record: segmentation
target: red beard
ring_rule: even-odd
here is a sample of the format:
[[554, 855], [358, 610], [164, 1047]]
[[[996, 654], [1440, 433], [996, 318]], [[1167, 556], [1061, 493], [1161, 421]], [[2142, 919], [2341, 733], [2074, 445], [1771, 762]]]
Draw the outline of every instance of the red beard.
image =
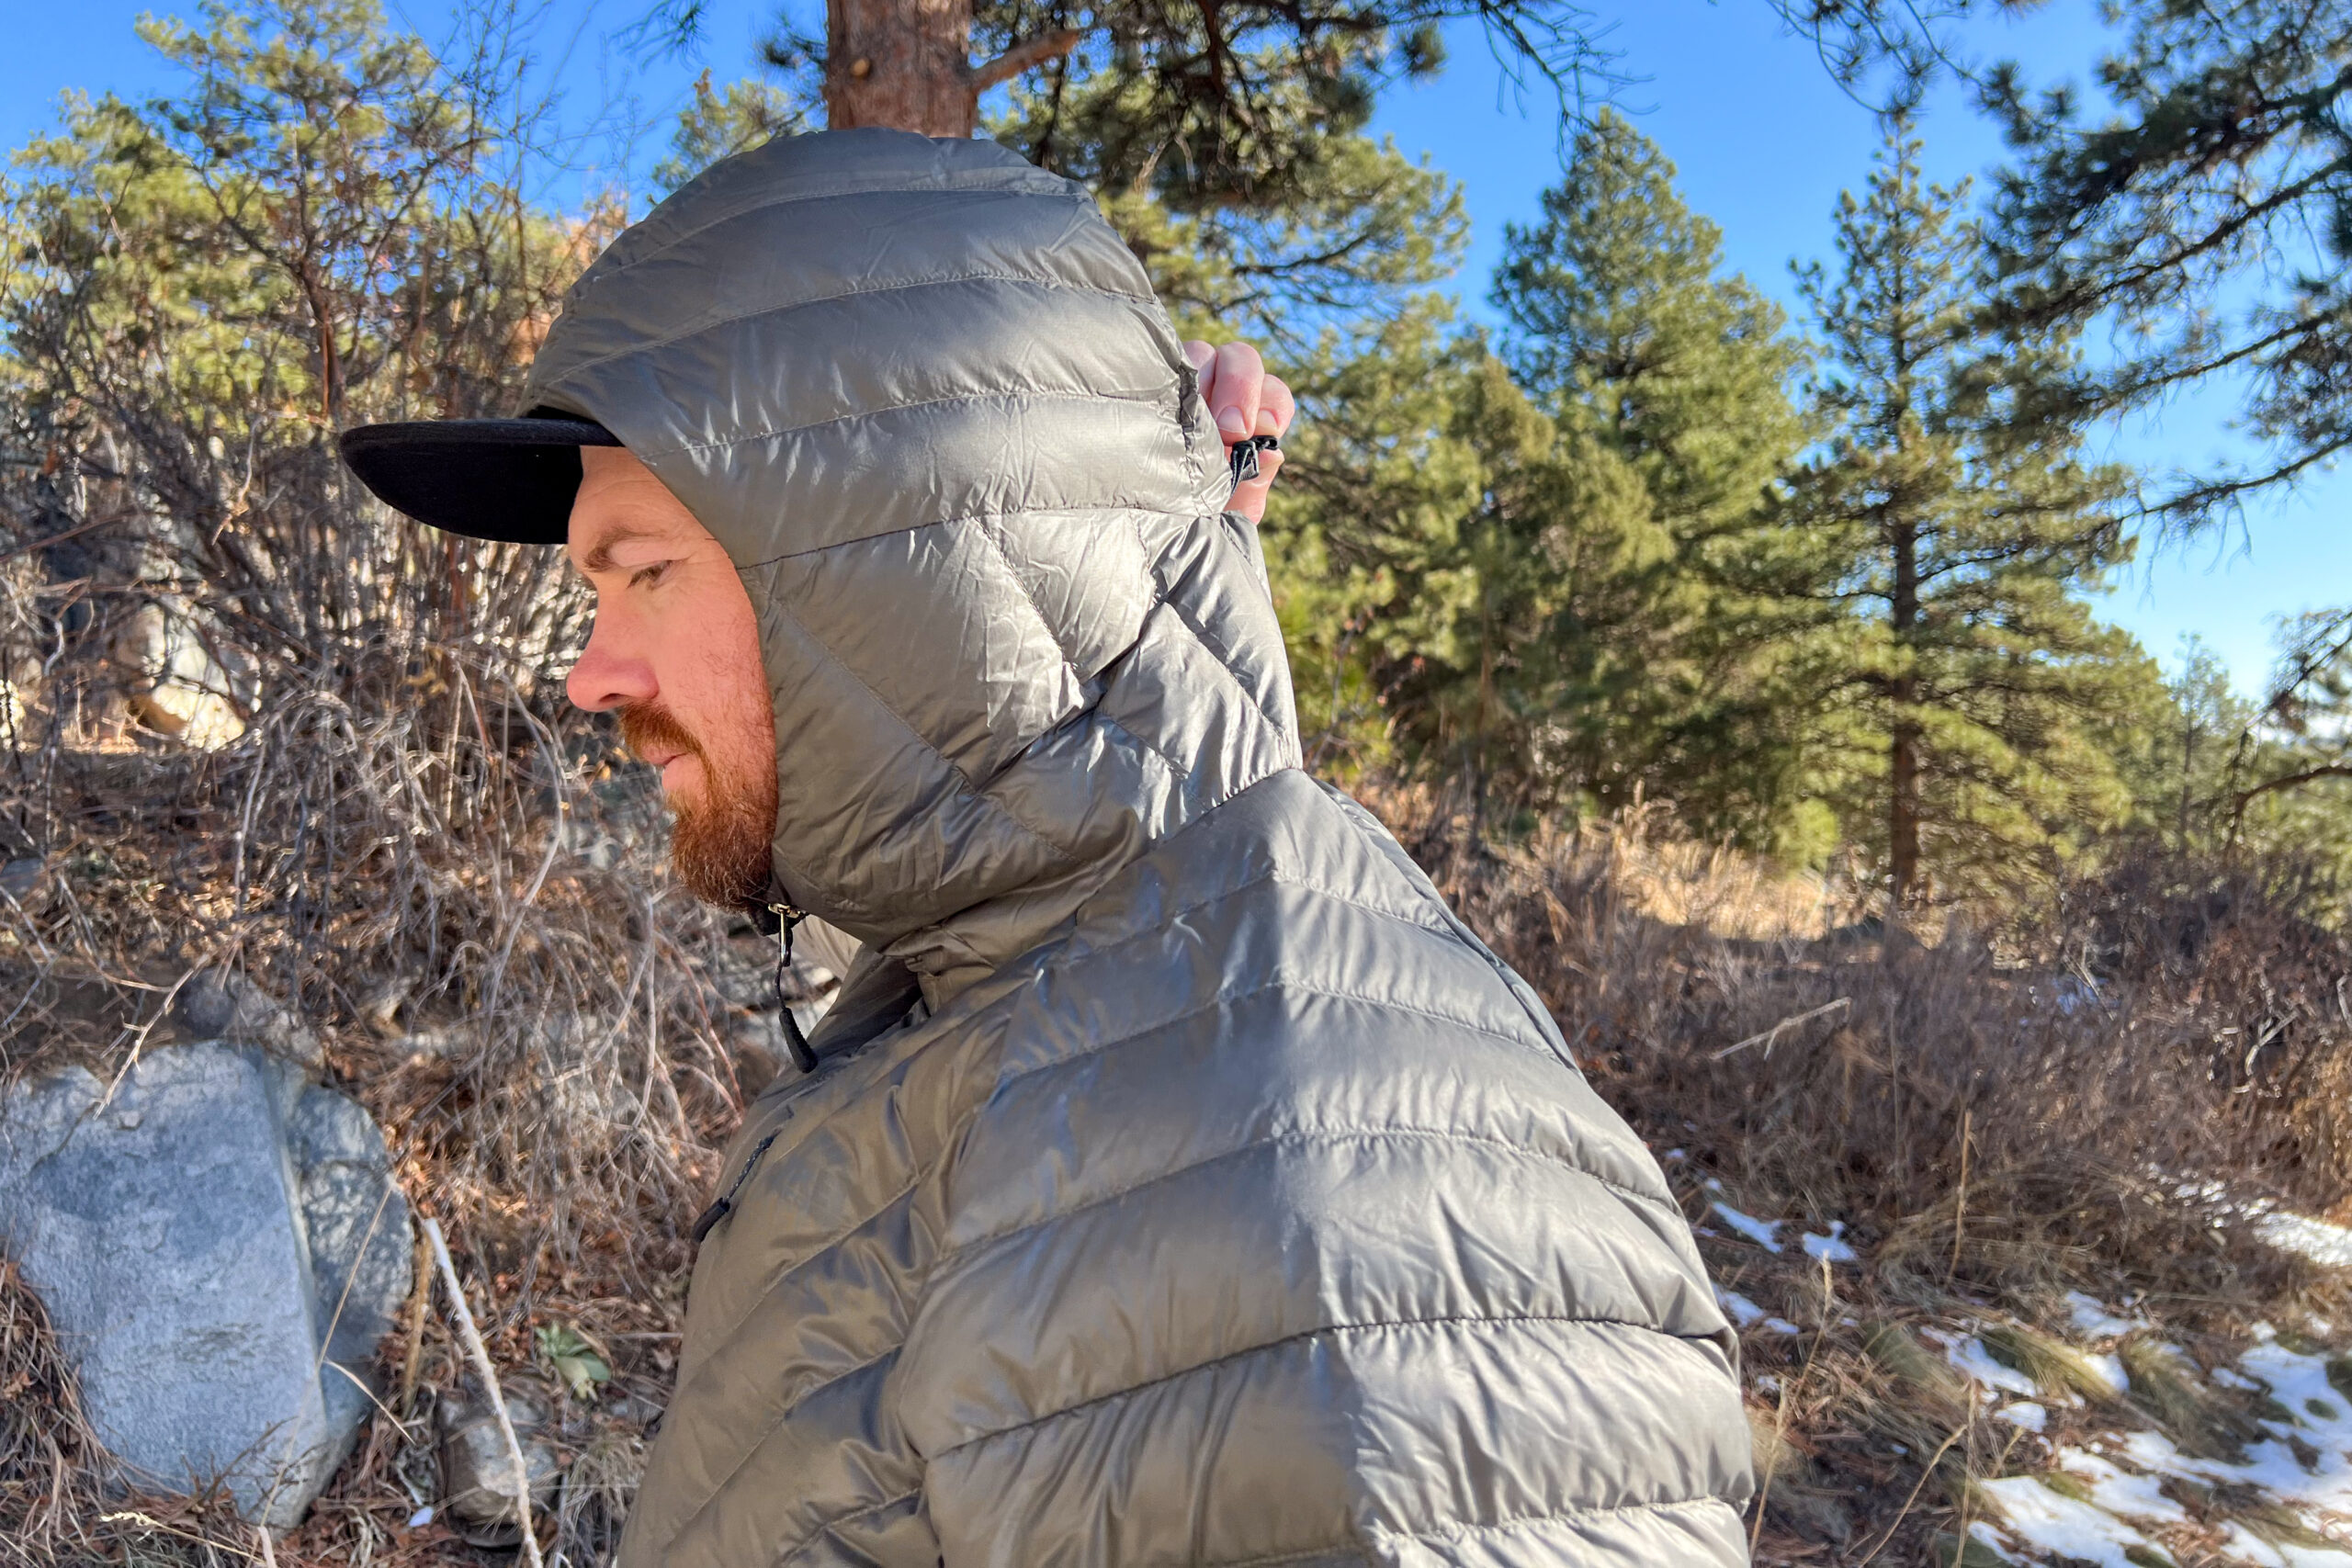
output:
[[777, 783], [772, 765], [761, 768], [752, 776], [736, 776], [718, 767], [708, 751], [668, 711], [652, 705], [630, 705], [617, 715], [625, 741], [640, 756], [681, 751], [699, 759], [704, 777], [703, 798], [692, 804], [673, 796], [673, 868], [680, 881], [697, 899], [731, 909], [764, 903], [771, 876], [770, 841], [777, 810]]

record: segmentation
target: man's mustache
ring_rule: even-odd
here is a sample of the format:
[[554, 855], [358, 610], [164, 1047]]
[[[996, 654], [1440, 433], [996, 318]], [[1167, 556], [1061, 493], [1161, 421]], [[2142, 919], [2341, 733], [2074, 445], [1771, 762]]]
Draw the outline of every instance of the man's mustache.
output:
[[620, 709], [618, 719], [624, 741], [640, 759], [662, 753], [683, 752], [702, 757], [702, 749], [696, 739], [665, 709], [656, 705], [633, 705]]

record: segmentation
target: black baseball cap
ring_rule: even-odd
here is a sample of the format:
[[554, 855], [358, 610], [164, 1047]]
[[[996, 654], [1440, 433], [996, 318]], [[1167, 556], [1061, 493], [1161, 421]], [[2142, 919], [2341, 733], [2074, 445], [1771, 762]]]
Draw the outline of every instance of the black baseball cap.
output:
[[346, 464], [376, 496], [399, 513], [445, 531], [486, 540], [560, 545], [567, 537], [569, 515], [582, 475], [581, 446], [621, 446], [621, 440], [602, 425], [559, 410], [541, 407], [520, 418], [387, 423], [355, 427], [341, 435], [338, 446]]

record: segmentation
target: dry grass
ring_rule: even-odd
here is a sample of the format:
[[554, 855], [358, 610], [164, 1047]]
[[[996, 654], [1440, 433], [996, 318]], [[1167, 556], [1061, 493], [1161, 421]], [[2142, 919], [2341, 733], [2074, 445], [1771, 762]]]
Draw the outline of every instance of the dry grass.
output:
[[[2189, 1453], [2228, 1457], [2258, 1434], [2256, 1401], [2197, 1377], [2151, 1334], [2122, 1346], [2130, 1398], [2043, 1325], [2067, 1325], [2067, 1290], [2134, 1303], [2168, 1341], [2215, 1365], [2244, 1350], [2250, 1324], [2345, 1316], [2344, 1285], [2254, 1238], [2243, 1205], [2266, 1199], [2321, 1210], [2344, 1199], [2346, 1019], [2336, 1000], [2352, 947], [2297, 915], [2274, 881], [2135, 863], [1990, 934], [1957, 919], [1925, 938], [1835, 919], [1839, 891], [1690, 842], [1655, 808], [1505, 849], [1464, 843], [1421, 797], [1393, 793], [1381, 803], [1466, 919], [1543, 992], [1592, 1077], [1660, 1152], [1717, 1281], [1796, 1326], [1744, 1335], [1751, 1420], [1769, 1491], [1756, 1525], [1761, 1562], [1948, 1562], [1986, 1507], [1976, 1483], [2096, 1434], [2153, 1427]], [[1996, 1420], [1918, 1331], [1967, 1332], [2050, 1393], [2048, 1442]], [[1867, 1263], [1830, 1268], [1788, 1245], [1776, 1256], [1707, 1223], [1715, 1201], [1820, 1232], [1841, 1221]], [[2191, 1514], [2216, 1537], [2229, 1517], [2218, 1504]], [[2245, 1042], [2267, 1042], [2249, 1072]]]
[[2344, 1036], [2310, 1031], [2292, 1077], [2287, 1062], [2252, 1096], [2216, 1066], [2244, 1029], [2248, 1000], [2352, 971], [2344, 947], [2288, 953], [2256, 927], [2273, 914], [2252, 908], [2185, 969], [2076, 974], [2022, 960], [2011, 932], [1996, 941], [1957, 919], [1928, 941], [1866, 922], [1829, 925], [1835, 900], [1818, 886], [1679, 840], [1664, 812], [1648, 811], [1510, 848], [1468, 847], [1408, 818], [1402, 826], [1467, 919], [1544, 994], [1588, 1071], [1660, 1150], [1685, 1149], [1677, 1179], [1720, 1182], [1757, 1213], [1846, 1223], [1892, 1284], [2017, 1293], [2081, 1284], [2104, 1292], [2214, 1303], [2281, 1299], [2308, 1282], [2282, 1255], [2215, 1221], [2250, 1199], [2332, 1200], [2344, 1187], [2303, 1179], [2335, 1158], [2333, 1108]]
[[[1872, 1266], [1838, 1270], [1718, 1237], [1702, 1241], [1719, 1280], [1803, 1330], [1748, 1337], [1750, 1410], [1773, 1490], [1758, 1523], [1765, 1561], [1921, 1562], [1964, 1532], [1976, 1481], [2012, 1462], [2018, 1433], [1990, 1421], [1912, 1331], [1966, 1314], [2026, 1359], [2071, 1285], [2165, 1314], [2176, 1344], [2226, 1346], [2249, 1315], [2339, 1304], [2324, 1280], [2216, 1218], [2247, 1196], [2310, 1201], [2343, 1168], [2327, 1095], [2342, 1069], [2325, 1008], [2344, 953], [2245, 887], [2157, 905], [2143, 889], [2075, 890], [2056, 940], [2022, 924], [1992, 941], [1957, 923], [1926, 942], [1838, 920], [1839, 891], [1681, 838], [1657, 810], [1502, 850], [1452, 841], [1410, 796], [1378, 799], [1473, 923], [1544, 992], [1597, 1082], [1658, 1148], [1696, 1220], [1719, 1195], [1749, 1213], [1847, 1226]], [[0, 927], [2, 1077], [69, 1055], [107, 1071], [173, 1037], [170, 995], [196, 969], [232, 964], [290, 1001], [326, 1041], [328, 1070], [390, 1129], [405, 1189], [444, 1224], [500, 1367], [531, 1369], [534, 1329], [560, 1324], [607, 1351], [616, 1376], [593, 1404], [559, 1397], [553, 1439], [568, 1481], [542, 1531], [551, 1562], [606, 1562], [674, 1366], [690, 1221], [741, 1107], [766, 952], [667, 889], [650, 803], [594, 727], [573, 724], [522, 673], [450, 660], [404, 703], [320, 695], [282, 706], [225, 750], [48, 749], [34, 780], [53, 850]], [[214, 1502], [112, 1498], [30, 1292], [1, 1274], [0, 1558], [33, 1562], [243, 1562], [257, 1540]], [[277, 1562], [449, 1564], [503, 1561], [411, 1516], [432, 1495], [433, 1402], [466, 1386], [441, 1313], [418, 1298], [383, 1350], [392, 1421], [381, 1418]], [[2225, 1452], [2247, 1419], [2182, 1379], [2170, 1404], [2087, 1403], [2075, 1417], [2150, 1424]], [[2251, 1074], [2233, 1070], [2247, 1027], [2269, 1035]]]
[[[552, 688], [493, 657], [438, 660], [427, 682], [389, 649], [381, 665], [275, 705], [231, 746], [208, 753], [145, 742], [21, 747], [0, 802], [44, 849], [37, 874], [0, 906], [0, 1084], [71, 1058], [108, 1076], [184, 1032], [172, 1001], [191, 975], [228, 966], [285, 1001], [324, 1040], [327, 1077], [360, 1099], [387, 1130], [403, 1187], [443, 1224], [499, 1365], [530, 1368], [535, 1327], [563, 1324], [605, 1348], [616, 1376], [594, 1403], [562, 1400], [554, 1441], [573, 1478], [548, 1529], [550, 1561], [607, 1561], [639, 1464], [644, 1424], [666, 1399], [682, 1310], [688, 1228], [741, 1109], [738, 1044], [759, 1033], [771, 944], [695, 907], [658, 870], [662, 838], [643, 772], [620, 763], [599, 726], [566, 716]], [[21, 1397], [0, 1400], [0, 1562], [232, 1562], [255, 1551], [254, 1534], [216, 1507], [105, 1500], [97, 1487], [99, 1455], [73, 1414], [69, 1388], [25, 1292], [12, 1282], [1, 1303], [0, 1379], [27, 1376]], [[417, 1301], [384, 1354], [399, 1426], [379, 1418], [309, 1522], [273, 1552], [279, 1564], [478, 1561], [438, 1523], [412, 1531], [405, 1522], [431, 1495], [431, 1396], [462, 1386], [440, 1313]]]

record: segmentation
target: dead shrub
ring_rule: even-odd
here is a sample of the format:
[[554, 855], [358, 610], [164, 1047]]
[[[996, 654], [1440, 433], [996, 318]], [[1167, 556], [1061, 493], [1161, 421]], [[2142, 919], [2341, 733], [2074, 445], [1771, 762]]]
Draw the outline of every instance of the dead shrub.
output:
[[[2208, 1302], [2273, 1300], [2312, 1283], [2312, 1270], [2233, 1224], [2257, 1199], [2335, 1200], [2346, 1188], [2308, 1175], [2332, 1167], [2346, 1056], [2322, 1007], [2348, 968], [2341, 941], [2313, 928], [2272, 942], [2287, 922], [2273, 911], [2220, 920], [2169, 967], [2061, 954], [2026, 928], [1988, 932], [1958, 917], [1925, 939], [1865, 919], [1836, 923], [1836, 889], [1690, 842], [1656, 807], [1570, 829], [1546, 827], [1520, 845], [1473, 844], [1430, 819], [1428, 799], [1390, 793], [1378, 798], [1470, 924], [1543, 994], [1589, 1075], [1658, 1149], [1689, 1151], [1670, 1171], [1684, 1187], [1712, 1178], [1759, 1213], [1849, 1224], [1888, 1290], [2046, 1295], [2067, 1284]], [[2264, 1007], [2296, 1028], [2258, 1097], [2216, 1066], [2214, 1043]], [[2105, 906], [2120, 929], [2129, 894], [2118, 884]], [[2142, 934], [2142, 950], [2178, 951], [2177, 938]]]

